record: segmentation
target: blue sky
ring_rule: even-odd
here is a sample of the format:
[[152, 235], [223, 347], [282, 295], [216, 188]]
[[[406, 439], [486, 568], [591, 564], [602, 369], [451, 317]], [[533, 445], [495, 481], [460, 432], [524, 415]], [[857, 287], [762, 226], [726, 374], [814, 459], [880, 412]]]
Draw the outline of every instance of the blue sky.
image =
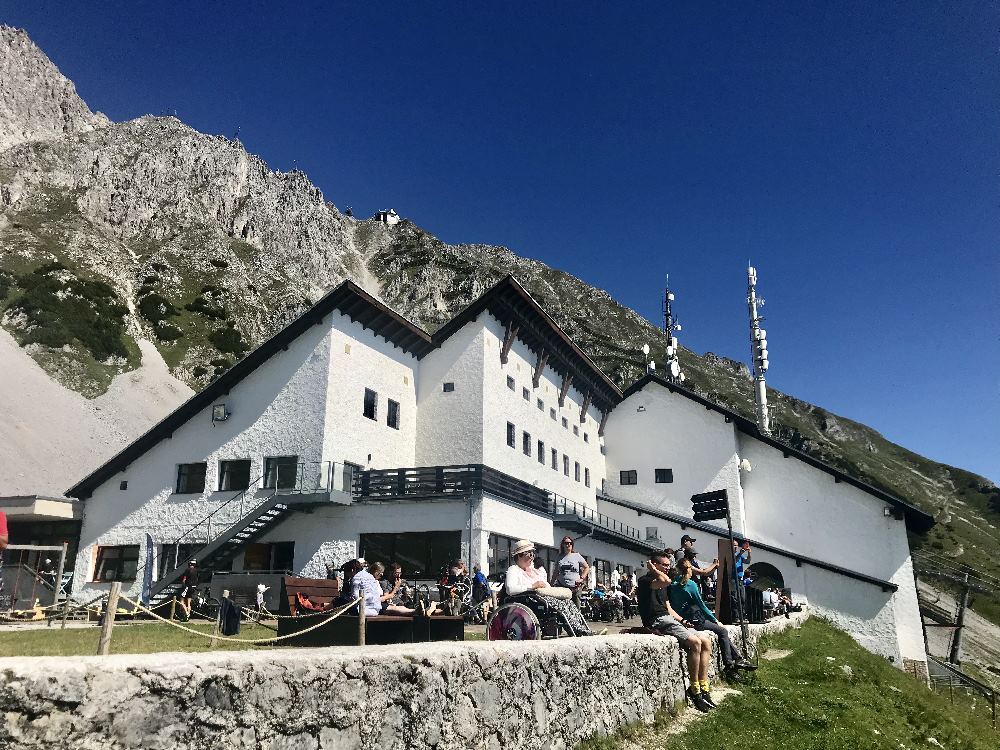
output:
[[390, 205], [446, 241], [498, 243], [581, 277], [657, 321], [664, 276], [669, 272], [684, 328], [681, 341], [692, 349], [746, 360], [745, 264], [750, 257], [758, 268], [771, 354], [769, 385], [863, 422], [914, 451], [1000, 479], [1000, 258], [998, 9], [989, 3], [794, 3], [502, 4], [350, 5], [327, 3], [66, 3], [7, 1], [0, 21], [25, 28], [92, 105], [116, 120], [169, 111], [204, 132], [234, 135], [276, 169], [302, 168], [335, 204], [363, 216]]

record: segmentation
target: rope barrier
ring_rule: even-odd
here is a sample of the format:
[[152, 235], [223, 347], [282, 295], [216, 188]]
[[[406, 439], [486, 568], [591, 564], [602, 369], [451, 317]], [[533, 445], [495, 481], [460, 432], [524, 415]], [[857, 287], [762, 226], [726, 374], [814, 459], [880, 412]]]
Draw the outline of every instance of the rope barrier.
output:
[[[268, 618], [277, 620], [282, 619], [300, 619], [327, 615], [330, 610], [300, 614], [301, 615], [279, 615], [271, 612], [265, 607], [263, 607], [262, 612], [266, 614]], [[241, 607], [241, 609], [254, 615], [260, 614], [256, 610], [246, 607]]]
[[256, 639], [240, 639], [226, 636], [207, 634], [184, 626], [161, 617], [155, 613], [123, 595], [121, 598], [138, 609], [144, 611], [151, 616], [176, 628], [205, 638], [237, 643], [252, 644], [271, 643], [303, 635], [327, 624], [341, 615], [355, 605], [362, 601], [363, 597], [359, 597], [347, 604], [339, 611], [315, 625], [295, 633], [268, 638]]

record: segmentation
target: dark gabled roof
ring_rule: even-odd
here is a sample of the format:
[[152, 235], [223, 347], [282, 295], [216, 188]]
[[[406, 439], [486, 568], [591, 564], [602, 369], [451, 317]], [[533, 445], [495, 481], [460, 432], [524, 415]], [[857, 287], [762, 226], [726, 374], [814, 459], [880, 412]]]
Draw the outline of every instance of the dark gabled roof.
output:
[[215, 402], [277, 353], [288, 348], [293, 341], [312, 326], [321, 324], [326, 315], [337, 310], [388, 342], [420, 359], [435, 347], [429, 334], [402, 317], [348, 279], [333, 289], [308, 310], [254, 350], [202, 390], [190, 398], [144, 434], [65, 493], [70, 496], [82, 499], [89, 497], [95, 488], [144, 454], [163, 439], [168, 438], [192, 417]]
[[[899, 588], [897, 584], [827, 562], [785, 550], [781, 548], [745, 537], [735, 533], [733, 537], [740, 541], [748, 541], [753, 547], [789, 558], [798, 565], [806, 564], [878, 586], [884, 591], [895, 591]], [[722, 538], [728, 537], [728, 530], [701, 522], [697, 522], [681, 515], [658, 509], [652, 509], [646, 506], [612, 497], [598, 492], [596, 498], [658, 518], [673, 522], [685, 528], [690, 528]]]
[[655, 383], [723, 415], [742, 432], [782, 452], [786, 458], [793, 457], [833, 476], [837, 481], [849, 484], [889, 504], [904, 515], [908, 528], [916, 532], [925, 532], [935, 525], [934, 517], [893, 495], [844, 472], [819, 459], [789, 446], [762, 432], [755, 422], [688, 389], [665, 380], [653, 374], [648, 374], [628, 387], [624, 392], [623, 400], [646, 387], [649, 383]]
[[433, 340], [438, 344], [478, 317], [484, 311], [490, 311], [505, 327], [513, 322], [518, 328], [517, 337], [535, 352], [547, 351], [548, 355], [547, 365], [564, 376], [570, 375], [577, 390], [585, 394], [589, 392], [596, 408], [607, 412], [623, 398], [621, 390], [574, 342], [511, 275], [507, 275], [434, 333]]

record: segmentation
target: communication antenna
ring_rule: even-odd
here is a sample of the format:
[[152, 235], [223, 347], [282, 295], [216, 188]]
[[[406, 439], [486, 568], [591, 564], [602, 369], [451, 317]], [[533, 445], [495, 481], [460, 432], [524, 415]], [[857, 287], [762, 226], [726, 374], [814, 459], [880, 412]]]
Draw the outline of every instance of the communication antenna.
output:
[[669, 289], [669, 275], [667, 275], [663, 304], [665, 344], [666, 350], [666, 377], [670, 382], [683, 383], [686, 376], [680, 371], [679, 354], [679, 345], [675, 333], [680, 332], [682, 327], [679, 321], [673, 314], [672, 306], [675, 296]]
[[757, 297], [755, 288], [757, 281], [756, 269], [748, 263], [747, 273], [748, 277], [748, 294], [747, 298], [750, 323], [750, 338], [754, 380], [757, 424], [761, 432], [766, 435], [770, 435], [770, 428], [765, 379], [765, 374], [769, 366], [766, 332], [760, 325], [764, 318], [758, 314], [758, 307], [763, 307], [766, 300]]

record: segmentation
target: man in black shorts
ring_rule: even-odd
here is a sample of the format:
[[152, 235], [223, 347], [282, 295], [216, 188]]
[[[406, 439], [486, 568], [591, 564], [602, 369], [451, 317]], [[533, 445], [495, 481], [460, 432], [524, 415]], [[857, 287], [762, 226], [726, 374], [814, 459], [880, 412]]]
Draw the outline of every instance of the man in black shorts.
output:
[[644, 626], [661, 635], [672, 635], [687, 653], [688, 668], [691, 685], [688, 690], [688, 696], [695, 708], [704, 713], [715, 707], [708, 690], [702, 687], [708, 685], [708, 676], [712, 651], [712, 639], [706, 634], [695, 631], [690, 624], [672, 609], [668, 597], [668, 588], [671, 583], [671, 559], [665, 551], [653, 555], [646, 563], [647, 573], [638, 579], [638, 610]]

